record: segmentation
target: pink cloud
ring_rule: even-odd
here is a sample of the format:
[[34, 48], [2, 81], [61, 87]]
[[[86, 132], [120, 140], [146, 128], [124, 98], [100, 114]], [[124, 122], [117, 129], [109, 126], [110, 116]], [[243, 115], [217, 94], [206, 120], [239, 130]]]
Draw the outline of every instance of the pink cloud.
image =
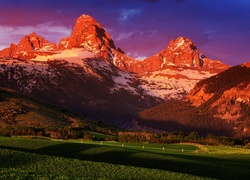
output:
[[24, 36], [29, 34], [33, 32], [35, 32], [39, 35], [43, 37], [49, 41], [58, 43], [60, 39], [64, 37], [69, 36], [71, 32], [71, 28], [69, 28], [62, 26], [51, 26], [51, 24], [50, 23], [47, 23], [43, 24], [39, 24], [35, 26], [0, 26], [0, 35], [1, 33], [0, 42], [0, 49], [2, 49], [6, 47], [9, 47], [10, 44], [13, 43], [17, 44]]

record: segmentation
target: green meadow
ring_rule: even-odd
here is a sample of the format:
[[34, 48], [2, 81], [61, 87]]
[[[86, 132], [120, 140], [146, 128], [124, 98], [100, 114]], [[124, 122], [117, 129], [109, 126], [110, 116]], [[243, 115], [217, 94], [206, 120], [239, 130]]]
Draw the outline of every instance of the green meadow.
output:
[[0, 137], [0, 179], [95, 179], [151, 179], [240, 179], [250, 179], [250, 149], [236, 148], [221, 146], [204, 146], [192, 144], [160, 144], [138, 143], [127, 143], [92, 141], [70, 140], [65, 141], [49, 139], [38, 139], [11, 137]]

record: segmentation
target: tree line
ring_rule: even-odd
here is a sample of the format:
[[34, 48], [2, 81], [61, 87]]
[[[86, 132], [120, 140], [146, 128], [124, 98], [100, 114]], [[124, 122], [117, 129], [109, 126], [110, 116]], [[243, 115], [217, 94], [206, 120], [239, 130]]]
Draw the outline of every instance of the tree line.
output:
[[96, 133], [97, 132], [110, 135], [110, 136], [106, 138], [93, 136], [90, 135], [91, 130], [83, 128], [61, 127], [63, 128], [51, 127], [39, 127], [17, 126], [11, 126], [1, 127], [0, 125], [0, 136], [40, 136], [53, 138], [60, 139], [83, 139], [87, 140], [108, 141], [126, 142], [135, 143], [140, 143], [144, 142], [162, 144], [169, 144], [186, 142], [193, 143], [212, 145], [227, 145], [232, 146], [239, 145], [243, 146], [246, 145], [250, 145], [250, 140], [247, 138], [235, 138], [224, 136], [217, 136], [210, 134], [205, 135], [207, 136], [202, 136], [197, 132], [193, 132], [186, 134], [183, 132], [164, 132], [158, 133], [138, 131], [119, 131], [115, 132], [114, 130], [108, 129], [104, 130], [104, 128], [97, 129]]
[[145, 142], [163, 144], [169, 144], [186, 142], [202, 144], [211, 145], [227, 145], [231, 146], [240, 145], [249, 145], [249, 139], [239, 138], [235, 138], [224, 136], [217, 136], [210, 134], [205, 135], [207, 136], [202, 136], [197, 132], [192, 132], [188, 134], [186, 134], [182, 132], [166, 132], [158, 133], [138, 132], [129, 132], [123, 131], [125, 132], [119, 132], [118, 135], [118, 141], [121, 142], [135, 142], [133, 143]]
[[14, 127], [10, 126], [5, 126], [7, 127], [0, 127], [0, 136], [41, 136], [59, 139], [80, 139], [78, 138], [89, 140], [91, 139], [91, 137], [88, 132], [89, 131], [78, 128], [74, 128], [68, 127], [60, 128], [50, 127], [42, 128], [23, 126], [18, 126]]

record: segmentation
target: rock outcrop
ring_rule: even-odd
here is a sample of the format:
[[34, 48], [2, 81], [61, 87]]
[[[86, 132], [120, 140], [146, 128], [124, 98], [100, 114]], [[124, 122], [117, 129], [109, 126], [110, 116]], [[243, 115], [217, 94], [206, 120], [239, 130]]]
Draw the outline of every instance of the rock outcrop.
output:
[[188, 100], [196, 107], [202, 107], [207, 109], [207, 111], [212, 112], [213, 116], [217, 118], [221, 119], [227, 122], [234, 122], [235, 126], [234, 128], [238, 135], [250, 134], [250, 126], [249, 122], [250, 118], [250, 69], [249, 63], [232, 67], [225, 71], [217, 75], [201, 81], [191, 90], [188, 96]]
[[174, 66], [179, 67], [190, 68], [207, 69], [211, 71], [215, 70], [217, 73], [222, 71], [228, 68], [229, 66], [221, 62], [216, 60], [212, 60], [208, 58], [204, 55], [202, 53], [190, 39], [181, 36], [176, 39], [171, 41], [165, 50], [163, 50], [156, 54], [142, 61], [132, 61], [126, 58], [120, 58], [116, 62], [117, 66], [121, 69], [125, 69], [130, 72], [140, 73], [147, 72], [157, 71], [161, 69], [169, 68], [169, 66]]
[[50, 43], [46, 40], [40, 36], [39, 36], [34, 32], [30, 34], [23, 37], [20, 42], [16, 45], [15, 44], [11, 44], [9, 48], [6, 48], [1, 51], [0, 52], [0, 56], [4, 57], [8, 57], [20, 59], [26, 59], [24, 60], [35, 58], [37, 54], [36, 53], [40, 54], [39, 53], [39, 52], [44, 53], [54, 51], [56, 48], [56, 44], [54, 43]]
[[69, 49], [82, 47], [87, 50], [98, 54], [103, 56], [104, 58], [112, 60], [112, 49], [116, 49], [116, 48], [113, 41], [111, 37], [97, 21], [92, 17], [88, 15], [83, 14], [77, 19], [71, 35], [68, 37], [61, 40], [58, 46], [59, 50], [65, 49]]

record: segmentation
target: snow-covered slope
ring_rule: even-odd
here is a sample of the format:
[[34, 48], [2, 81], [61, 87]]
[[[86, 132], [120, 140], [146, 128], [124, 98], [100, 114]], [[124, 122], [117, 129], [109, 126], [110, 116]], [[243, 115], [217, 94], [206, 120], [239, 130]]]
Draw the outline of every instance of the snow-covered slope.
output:
[[204, 79], [216, 74], [217, 73], [211, 73], [207, 71], [188, 68], [174, 67], [170, 67], [168, 68], [163, 69], [165, 70], [150, 72], [142, 75], [141, 77], [142, 83], [141, 87], [150, 95], [160, 98], [164, 100], [171, 99], [180, 99], [184, 97], [194, 86], [199, 80]]
[[[77, 60], [81, 59], [88, 58], [96, 56], [97, 55], [93, 53], [85, 50], [81, 48], [73, 48], [75, 49], [70, 49], [59, 51], [54, 51], [54, 54], [50, 55], [42, 55], [35, 57], [37, 58], [32, 58], [33, 61], [41, 61], [58, 60], [70, 60], [68, 61], [76, 60], [75, 63], [77, 63], [81, 62]], [[74, 63], [73, 61], [72, 63]]]
[[94, 119], [100, 120], [120, 126], [131, 122], [134, 115], [138, 112], [146, 108], [150, 107], [159, 103], [159, 99], [150, 96], [140, 87], [136, 83], [138, 80], [135, 75], [119, 70], [113, 63], [98, 55], [80, 48], [76, 49], [56, 51], [53, 55], [42, 56], [38, 56], [33, 60], [0, 59], [0, 86], [9, 87], [60, 106]]

